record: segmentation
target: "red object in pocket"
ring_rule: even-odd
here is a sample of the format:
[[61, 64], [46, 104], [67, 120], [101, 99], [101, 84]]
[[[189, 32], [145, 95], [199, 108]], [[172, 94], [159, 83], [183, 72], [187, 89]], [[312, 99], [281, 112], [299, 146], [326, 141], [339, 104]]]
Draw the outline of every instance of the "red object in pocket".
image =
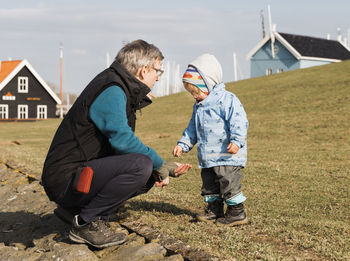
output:
[[85, 194], [88, 194], [90, 189], [92, 179], [93, 175], [93, 169], [88, 166], [84, 167], [82, 167], [78, 168], [76, 174], [73, 184], [74, 189], [78, 192]]

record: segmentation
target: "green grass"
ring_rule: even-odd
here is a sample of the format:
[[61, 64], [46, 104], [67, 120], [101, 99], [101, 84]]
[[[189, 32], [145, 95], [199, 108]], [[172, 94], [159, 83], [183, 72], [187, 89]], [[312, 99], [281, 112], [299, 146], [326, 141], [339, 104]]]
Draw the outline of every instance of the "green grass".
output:
[[[193, 222], [195, 213], [202, 211], [205, 205], [200, 195], [201, 182], [195, 149], [178, 161], [192, 163], [193, 169], [182, 177], [171, 180], [171, 184], [165, 189], [154, 188], [147, 194], [131, 200], [132, 215], [144, 222], [193, 246], [219, 256], [223, 259], [304, 260], [350, 259], [350, 206], [349, 195], [350, 179], [349, 175], [350, 135], [350, 61], [241, 81], [227, 84], [227, 89], [235, 93], [243, 104], [247, 113], [250, 125], [248, 132], [248, 164], [244, 170], [243, 191], [247, 198], [245, 206], [251, 223], [245, 227], [230, 228]], [[165, 160], [173, 160], [171, 152], [191, 116], [193, 100], [187, 92], [156, 99], [153, 104], [142, 111], [142, 117], [138, 113], [137, 134], [144, 143], [156, 149]], [[51, 139], [59, 123], [58, 119], [33, 123], [0, 123], [0, 158], [22, 163], [39, 174]], [[20, 141], [22, 145], [10, 144], [14, 140]]]

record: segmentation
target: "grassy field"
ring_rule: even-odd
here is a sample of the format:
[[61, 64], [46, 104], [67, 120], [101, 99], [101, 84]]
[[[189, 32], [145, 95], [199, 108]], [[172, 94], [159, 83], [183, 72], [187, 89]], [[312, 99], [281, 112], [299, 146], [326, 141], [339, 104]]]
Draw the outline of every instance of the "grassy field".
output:
[[[350, 259], [350, 202], [349, 198], [350, 176], [350, 61], [335, 64], [263, 77], [227, 84], [227, 88], [238, 96], [243, 104], [247, 113], [250, 125], [248, 132], [248, 164], [244, 171], [243, 191], [247, 198], [245, 205], [250, 219], [250, 224], [242, 227], [231, 228], [194, 222], [195, 213], [202, 211], [205, 205], [200, 194], [201, 182], [195, 149], [178, 161], [192, 163], [193, 169], [182, 177], [171, 180], [171, 184], [165, 189], [154, 188], [148, 193], [130, 201], [132, 215], [144, 222], [191, 245], [221, 257], [222, 260], [252, 260], [256, 259], [271, 260], [341, 260]], [[142, 116], [138, 114], [137, 127], [137, 134], [144, 143], [156, 149], [165, 160], [172, 160], [171, 151], [187, 124], [191, 115], [193, 100], [187, 92], [156, 99], [153, 104], [142, 111]], [[39, 175], [51, 139], [60, 120], [48, 120], [34, 123], [0, 123], [0, 159], [12, 161], [24, 165]], [[13, 141], [21, 142], [17, 146]]]

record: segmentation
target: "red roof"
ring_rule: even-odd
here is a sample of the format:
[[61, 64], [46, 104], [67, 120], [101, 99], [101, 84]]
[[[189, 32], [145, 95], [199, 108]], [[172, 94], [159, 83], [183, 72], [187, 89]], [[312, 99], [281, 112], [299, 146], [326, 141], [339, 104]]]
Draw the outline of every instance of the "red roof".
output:
[[16, 60], [12, 61], [1, 61], [0, 74], [0, 83], [16, 68], [18, 64], [22, 62], [22, 60]]

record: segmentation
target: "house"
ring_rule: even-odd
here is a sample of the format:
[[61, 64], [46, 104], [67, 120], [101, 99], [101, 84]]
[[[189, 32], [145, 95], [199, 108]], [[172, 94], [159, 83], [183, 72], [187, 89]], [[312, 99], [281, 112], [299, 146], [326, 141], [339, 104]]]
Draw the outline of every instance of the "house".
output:
[[37, 119], [56, 118], [56, 105], [61, 103], [60, 99], [56, 95], [34, 69], [27, 60], [15, 60], [13, 61], [1, 61], [0, 66], [0, 119]]
[[247, 59], [250, 59], [251, 71], [251, 77], [255, 77], [260, 76], [287, 71], [332, 63], [350, 59], [350, 51], [342, 42], [333, 40], [284, 33], [273, 31], [270, 35], [266, 37], [248, 54]]

